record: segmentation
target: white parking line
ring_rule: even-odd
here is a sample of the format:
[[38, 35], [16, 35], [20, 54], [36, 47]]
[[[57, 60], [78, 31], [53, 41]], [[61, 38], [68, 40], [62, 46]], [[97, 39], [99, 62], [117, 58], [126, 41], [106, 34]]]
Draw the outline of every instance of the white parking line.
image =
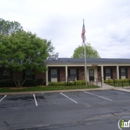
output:
[[64, 96], [72, 101], [77, 104], [79, 102], [77, 102], [71, 98], [61, 92], [60, 94]]
[[36, 107], [37, 105], [38, 107], [38, 104], [34, 93], [33, 95]]
[[1, 100], [0, 98], [0, 102], [7, 96], [6, 94]]
[[100, 96], [89, 92], [83, 91], [86, 93], [91, 95], [96, 96], [100, 98], [106, 99], [107, 100], [111, 101], [113, 100], [102, 96]]

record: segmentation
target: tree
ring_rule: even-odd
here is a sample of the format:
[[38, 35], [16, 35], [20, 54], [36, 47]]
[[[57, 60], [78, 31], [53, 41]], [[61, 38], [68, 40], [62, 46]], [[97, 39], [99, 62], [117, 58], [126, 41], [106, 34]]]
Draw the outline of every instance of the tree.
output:
[[[49, 55], [48, 49], [48, 45], [52, 45], [51, 42], [40, 38], [30, 32], [20, 31], [19, 31], [15, 33], [11, 33], [8, 37], [8, 35], [0, 35], [0, 40], [1, 38], [0, 45], [0, 63], [1, 67], [3, 67], [9, 70], [10, 72], [10, 78], [14, 81], [16, 86], [22, 86], [26, 80], [26, 74], [28, 71], [29, 70], [33, 71], [33, 73], [40, 72], [45, 72], [46, 70], [45, 60]], [[15, 74], [19, 73], [18, 74], [18, 75]]]
[[[89, 42], [86, 46], [86, 57], [89, 58], [100, 58], [99, 54], [98, 53], [90, 44]], [[78, 46], [74, 51], [74, 52], [72, 57], [75, 58], [84, 58], [84, 46]]]
[[[10, 35], [12, 33], [17, 33], [19, 31], [23, 31], [23, 28], [19, 22], [15, 21], [7, 21], [1, 18], [0, 19], [0, 34], [3, 35]], [[51, 41], [47, 41], [46, 39], [43, 39], [46, 44], [47, 44], [48, 48], [47, 49], [49, 53], [50, 56], [53, 52], [54, 50], [54, 48], [52, 44]]]
[[9, 34], [14, 33], [23, 29], [20, 23], [19, 23], [15, 21], [7, 21], [1, 18], [0, 19], [0, 34], [5, 35], [11, 35]]
[[52, 41], [47, 41], [45, 38], [44, 41], [46, 43], [47, 47], [47, 51], [49, 52], [49, 56], [54, 53], [55, 52], [53, 52], [55, 48], [53, 46], [51, 42]]

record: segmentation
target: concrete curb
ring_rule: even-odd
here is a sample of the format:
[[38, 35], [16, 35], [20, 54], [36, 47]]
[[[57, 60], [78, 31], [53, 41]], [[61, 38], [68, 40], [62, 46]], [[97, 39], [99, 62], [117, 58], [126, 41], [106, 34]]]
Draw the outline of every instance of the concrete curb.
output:
[[18, 94], [16, 95], [23, 94], [37, 94], [41, 93], [39, 94], [46, 93], [52, 93], [67, 92], [76, 92], [80, 91], [78, 92], [84, 91], [88, 91], [103, 90], [118, 90], [128, 92], [130, 92], [130, 90], [123, 88], [119, 87], [121, 88], [117, 87], [119, 88], [111, 87], [106, 88], [108, 87], [102, 87], [104, 88], [99, 88], [85, 89], [78, 89], [64, 90], [59, 90], [45, 91], [36, 91], [22, 92], [4, 92], [0, 93], [0, 95], [14, 95]]
[[0, 95], [14, 95], [18, 94], [16, 95], [21, 94], [32, 94], [45, 93], [53, 93], [66, 92], [76, 92], [80, 91], [78, 92], [83, 91], [90, 91], [101, 90], [105, 90], [114, 89], [112, 88], [93, 88], [91, 89], [78, 89], [64, 90], [60, 90], [46, 91], [36, 91], [22, 92], [4, 92], [0, 93]]

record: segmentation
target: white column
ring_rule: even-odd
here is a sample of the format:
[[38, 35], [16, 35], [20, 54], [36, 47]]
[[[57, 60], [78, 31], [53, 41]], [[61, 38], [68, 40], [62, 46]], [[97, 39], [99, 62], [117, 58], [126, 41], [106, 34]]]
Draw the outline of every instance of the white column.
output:
[[65, 81], [67, 82], [68, 72], [68, 66], [65, 66], [65, 79], [66, 77]]
[[46, 75], [46, 85], [48, 85], [48, 68], [47, 66]]
[[119, 78], [119, 66], [116, 66], [117, 78], [118, 80]]
[[101, 74], [102, 82], [104, 82], [104, 75], [103, 66], [101, 66]]

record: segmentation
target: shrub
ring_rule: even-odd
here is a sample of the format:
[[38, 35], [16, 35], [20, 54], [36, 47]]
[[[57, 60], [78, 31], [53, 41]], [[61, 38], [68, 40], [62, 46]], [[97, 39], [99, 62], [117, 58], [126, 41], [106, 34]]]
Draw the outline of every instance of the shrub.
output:
[[15, 84], [12, 80], [8, 79], [3, 79], [5, 80], [0, 80], [0, 87], [10, 87], [15, 86]]
[[26, 80], [24, 84], [21, 86], [37, 86], [37, 80]]
[[115, 84], [113, 83], [117, 84], [121, 84], [122, 82], [125, 83], [129, 83], [130, 81], [130, 79], [118, 79], [112, 80], [114, 79], [111, 79], [103, 81], [108, 84]]
[[44, 81], [44, 79], [42, 78], [38, 78], [40, 79], [37, 79], [36, 83], [37, 81], [37, 85], [42, 85]]
[[68, 82], [68, 84], [66, 85], [71, 86], [76, 85], [76, 82], [72, 81], [73, 82]]
[[77, 80], [76, 83], [76, 85], [86, 85], [86, 84], [85, 80]]
[[49, 86], [66, 86], [66, 82], [51, 82], [50, 81]]
[[49, 86], [67, 86], [65, 85], [71, 86], [78, 85], [78, 86], [82, 85], [80, 86], [85, 85], [86, 85], [86, 84], [85, 80], [77, 80], [76, 82], [72, 81], [72, 82], [65, 83], [67, 82], [51, 82], [50, 81]]

